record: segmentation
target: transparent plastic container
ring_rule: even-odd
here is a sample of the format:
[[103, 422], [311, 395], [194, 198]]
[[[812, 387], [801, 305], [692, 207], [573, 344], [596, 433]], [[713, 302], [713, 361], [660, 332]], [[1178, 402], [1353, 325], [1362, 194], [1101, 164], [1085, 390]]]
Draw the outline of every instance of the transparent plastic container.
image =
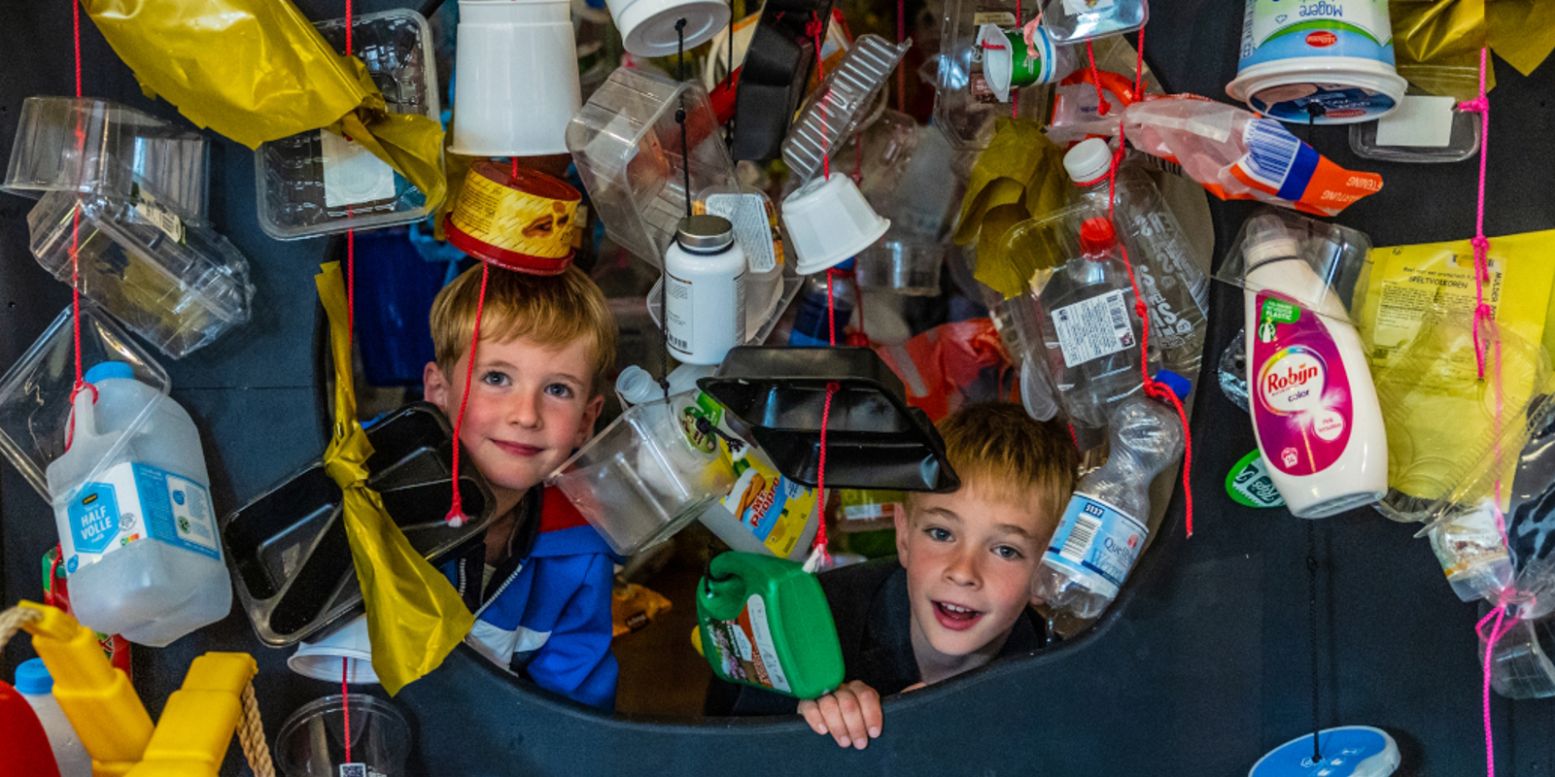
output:
[[[687, 394], [633, 406], [553, 473], [551, 479], [620, 556], [630, 556], [668, 538], [698, 516], [713, 501], [727, 494], [734, 481], [732, 470], [719, 459], [712, 435], [682, 428], [682, 416], [695, 395]], [[693, 434], [700, 447], [694, 447], [688, 433]]]
[[1055, 43], [1072, 45], [1092, 39], [1132, 32], [1144, 26], [1148, 19], [1148, 0], [1047, 0], [1043, 6], [1042, 24]]
[[[256, 194], [261, 228], [274, 239], [292, 240], [355, 229], [360, 230], [414, 222], [429, 214], [425, 194], [392, 168], [363, 149], [326, 130], [314, 130], [264, 144], [256, 151]], [[402, 9], [353, 17], [353, 54], [362, 60], [385, 98], [389, 112], [439, 118], [440, 110], [438, 79], [430, 29], [425, 19], [412, 9]], [[343, 50], [345, 27], [343, 18], [318, 22], [316, 27], [335, 50]]]
[[1362, 158], [1405, 163], [1451, 163], [1471, 159], [1480, 151], [1482, 121], [1478, 114], [1456, 110], [1456, 98], [1411, 94], [1406, 94], [1392, 113], [1377, 121], [1352, 124], [1349, 131], [1349, 144], [1352, 151]]
[[62, 97], [31, 97], [24, 100], [2, 190], [34, 198], [52, 190], [128, 198], [142, 192], [187, 218], [203, 218], [207, 199], [208, 147], [204, 137], [193, 129], [180, 127], [126, 106], [106, 100]]
[[856, 256], [856, 282], [860, 288], [885, 291], [912, 296], [937, 296], [940, 292], [940, 273], [945, 253], [944, 244], [893, 236], [889, 231], [885, 237]]
[[28, 215], [31, 251], [40, 264], [61, 282], [72, 282], [71, 247], [77, 245], [81, 292], [164, 353], [176, 360], [202, 347], [249, 319], [252, 294], [247, 260], [224, 237], [199, 222], [183, 220], [167, 209], [147, 201], [53, 192], [44, 195]]
[[[994, 119], [1016, 115], [1045, 125], [1050, 103], [1051, 85], [1014, 89], [1008, 102], [1000, 101], [983, 73], [983, 53], [978, 41], [981, 25], [996, 24], [1004, 28], [1018, 27], [1030, 18], [1017, 19], [1015, 0], [946, 0], [940, 42], [933, 121], [957, 150], [975, 150], [985, 148], [992, 137]], [[1031, 14], [1036, 8], [1021, 8], [1024, 13]]]
[[[1549, 620], [1531, 621], [1519, 620], [1497, 642], [1491, 652], [1491, 685], [1498, 694], [1511, 699], [1531, 699], [1555, 697], [1555, 666], [1550, 657], [1555, 648], [1555, 633]], [[1486, 653], [1486, 641], [1482, 636], [1476, 654], [1483, 666]]]
[[[44, 473], [49, 463], [65, 453], [69, 439], [73, 389], [75, 383], [72, 311], [68, 305], [0, 379], [0, 450], [45, 501], [52, 501]], [[129, 363], [137, 380], [165, 396], [171, 386], [166, 371], [123, 330], [88, 300], [81, 307], [81, 359], [84, 369], [106, 361]], [[110, 457], [135, 434], [150, 415], [149, 411], [123, 423], [115, 440], [105, 448]]]
[[865, 34], [858, 37], [836, 68], [828, 71], [824, 82], [808, 98], [782, 145], [782, 156], [796, 182], [802, 184], [822, 172], [824, 158], [829, 154], [835, 156], [839, 145], [878, 113], [877, 97], [911, 45], [911, 40], [893, 45], [878, 35]]
[[681, 125], [675, 120], [677, 109], [685, 108], [685, 136], [689, 145], [691, 195], [694, 200], [711, 187], [735, 187], [734, 167], [706, 93], [699, 84], [676, 82], [658, 73], [621, 67], [615, 70], [580, 109], [566, 129], [566, 143], [594, 209], [614, 242], [655, 267], [662, 267], [662, 257], [672, 241], [677, 224], [686, 214], [685, 172], [687, 164], [682, 149]]
[[[283, 724], [275, 741], [276, 766], [284, 777], [403, 777], [408, 774], [405, 763], [411, 748], [410, 728], [404, 717], [390, 702], [365, 694], [327, 696], [309, 703], [295, 711]], [[363, 771], [353, 772], [345, 768], [348, 763], [362, 765]], [[345, 760], [346, 742], [350, 743], [351, 761]]]

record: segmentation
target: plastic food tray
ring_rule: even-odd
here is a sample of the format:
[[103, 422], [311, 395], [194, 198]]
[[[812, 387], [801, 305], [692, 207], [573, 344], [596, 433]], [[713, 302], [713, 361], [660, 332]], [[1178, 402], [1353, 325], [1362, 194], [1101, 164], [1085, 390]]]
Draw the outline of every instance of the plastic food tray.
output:
[[861, 348], [805, 348], [741, 347], [731, 350], [715, 376], [699, 380], [697, 384], [750, 430], [754, 442], [771, 458], [783, 475], [804, 485], [817, 486], [821, 423], [829, 383], [838, 383], [827, 422], [827, 460], [826, 483], [827, 487], [919, 491], [950, 491], [959, 487], [959, 480], [946, 458], [942, 441], [925, 414], [905, 404], [901, 381], [872, 350]]
[[911, 45], [911, 40], [893, 45], [878, 35], [864, 34], [855, 41], [836, 69], [828, 73], [824, 83], [807, 102], [783, 144], [782, 156], [798, 183], [808, 181], [822, 170], [823, 160], [829, 152], [835, 156], [839, 145], [861, 127], [872, 121], [870, 113], [877, 115], [876, 97]]
[[[361, 595], [342, 518], [342, 493], [317, 461], [223, 519], [222, 533], [238, 597], [262, 643], [282, 647], [300, 641], [359, 611]], [[417, 550], [435, 563], [482, 534], [494, 516], [495, 502], [485, 482], [471, 466], [461, 472], [460, 491], [467, 512], [477, 518], [456, 529], [444, 522], [450, 499], [451, 432], [448, 423], [434, 406], [418, 402], [398, 410], [366, 431], [375, 452], [368, 461], [369, 485], [379, 492], [386, 510]]]

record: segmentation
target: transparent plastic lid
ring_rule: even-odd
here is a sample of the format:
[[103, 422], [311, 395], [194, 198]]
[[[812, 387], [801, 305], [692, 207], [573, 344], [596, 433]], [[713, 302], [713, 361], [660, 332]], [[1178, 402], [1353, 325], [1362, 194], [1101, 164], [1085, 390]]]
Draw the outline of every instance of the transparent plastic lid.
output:
[[[67, 306], [0, 379], [0, 450], [44, 499], [52, 503], [45, 477], [47, 466], [67, 450], [71, 426], [75, 358], [71, 309]], [[81, 361], [84, 371], [109, 360], [124, 363], [132, 369], [135, 379], [165, 396], [171, 385], [164, 368], [90, 302], [83, 302], [81, 309]], [[119, 432], [117, 441], [110, 443], [107, 459], [138, 432], [155, 405], [149, 405]]]
[[3, 188], [7, 192], [36, 197], [53, 190], [129, 198], [140, 192], [188, 219], [204, 219], [207, 199], [208, 146], [204, 137], [193, 129], [180, 127], [124, 105], [105, 100], [61, 97], [29, 97], [23, 102]]
[[[429, 212], [424, 194], [399, 173], [358, 145], [325, 130], [314, 130], [264, 144], [255, 152], [256, 188], [260, 225], [270, 237], [286, 240], [408, 223], [424, 218]], [[412, 9], [401, 9], [353, 17], [353, 54], [362, 60], [383, 94], [390, 112], [438, 118], [440, 111], [438, 79], [430, 28], [424, 18]], [[314, 25], [334, 49], [344, 48], [345, 19], [332, 19]]]
[[806, 182], [821, 172], [824, 158], [829, 154], [835, 156], [839, 145], [861, 127], [877, 118], [884, 105], [875, 99], [884, 95], [883, 87], [911, 45], [910, 40], [893, 45], [878, 35], [865, 34], [858, 37], [836, 68], [828, 71], [825, 80], [807, 99], [782, 145], [782, 155], [797, 183]]
[[[1258, 210], [1244, 222], [1228, 254], [1215, 275], [1216, 279], [1254, 293], [1266, 291], [1277, 292], [1322, 315], [1345, 317], [1372, 245], [1369, 237], [1355, 229], [1313, 219], [1280, 209], [1266, 207]], [[1283, 263], [1292, 261], [1304, 263], [1311, 272], [1290, 273]]]
[[71, 282], [71, 248], [77, 245], [82, 293], [171, 358], [181, 358], [248, 320], [253, 292], [247, 261], [224, 237], [198, 222], [185, 221], [171, 211], [146, 201], [52, 192], [43, 196], [28, 215], [31, 251], [42, 266], [63, 283]]
[[694, 83], [679, 83], [651, 70], [617, 67], [574, 116], [566, 131], [566, 144], [594, 208], [612, 241], [656, 267], [661, 267], [663, 254], [673, 239], [675, 228], [686, 212], [686, 154], [682, 154], [682, 128], [675, 118], [679, 108], [685, 109], [685, 136], [689, 151], [690, 186], [693, 200], [712, 187], [735, 187], [734, 166], [704, 88]]

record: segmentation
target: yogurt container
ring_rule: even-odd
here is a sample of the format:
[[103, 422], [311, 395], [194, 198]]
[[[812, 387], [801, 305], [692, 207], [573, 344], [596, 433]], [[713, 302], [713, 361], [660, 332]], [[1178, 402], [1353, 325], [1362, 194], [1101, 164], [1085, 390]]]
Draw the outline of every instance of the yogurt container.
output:
[[[1227, 87], [1227, 94], [1261, 113], [1287, 123], [1348, 124], [1375, 120], [1397, 108], [1408, 83], [1396, 73], [1387, 0], [1246, 0], [1242, 42], [1237, 76]], [[1322, 106], [1316, 116], [1309, 106]]]

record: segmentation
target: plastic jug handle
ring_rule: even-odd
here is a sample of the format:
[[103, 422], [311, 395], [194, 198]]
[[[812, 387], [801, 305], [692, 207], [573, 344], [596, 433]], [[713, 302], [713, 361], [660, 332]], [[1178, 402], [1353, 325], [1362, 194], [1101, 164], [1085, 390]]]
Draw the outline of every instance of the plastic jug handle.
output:
[[[732, 574], [721, 574], [715, 569], [710, 569], [703, 578], [698, 593], [702, 600], [702, 605], [711, 616], [720, 620], [731, 620], [737, 617], [746, 604], [747, 583], [741, 576]], [[718, 565], [715, 557], [714, 566]]]
[[85, 384], [73, 397], [67, 435], [67, 449], [72, 447], [79, 439], [97, 437], [94, 406], [97, 396], [97, 389], [90, 384]]

